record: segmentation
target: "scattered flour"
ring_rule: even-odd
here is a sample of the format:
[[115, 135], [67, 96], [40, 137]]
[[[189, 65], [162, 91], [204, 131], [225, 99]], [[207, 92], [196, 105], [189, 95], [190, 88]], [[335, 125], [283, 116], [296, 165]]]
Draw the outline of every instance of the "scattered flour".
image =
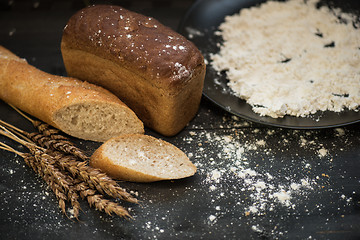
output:
[[[298, 213], [310, 214], [315, 210], [320, 212], [324, 209], [322, 205], [311, 206], [305, 203], [323, 190], [335, 193], [332, 189], [325, 189], [330, 177], [328, 172], [331, 168], [333, 147], [325, 144], [320, 136], [311, 131], [300, 131], [294, 130], [286, 134], [279, 135], [279, 131], [271, 129], [252, 129], [250, 133], [243, 129], [229, 129], [223, 133], [190, 131], [189, 135], [182, 139], [189, 145], [200, 146], [208, 151], [199, 151], [196, 147], [191, 154], [191, 158], [197, 165], [200, 176], [205, 176], [203, 185], [208, 187], [208, 191], [212, 196], [210, 206], [218, 211], [209, 211], [206, 221], [213, 227], [220, 223], [224, 215], [231, 214], [233, 210], [225, 205], [221, 205], [227, 196], [231, 199], [237, 198], [234, 207], [243, 214], [240, 218], [250, 222], [252, 229], [260, 234], [266, 234], [261, 221], [262, 217], [276, 215], [281, 212], [285, 214]], [[334, 137], [342, 138], [347, 135], [343, 128], [335, 128], [332, 133]], [[275, 224], [270, 234], [280, 236], [286, 232], [281, 232], [281, 228]], [[286, 160], [278, 165], [283, 157], [278, 155], [278, 148], [282, 149]], [[301, 151], [305, 151], [308, 158], [302, 160]], [[278, 145], [274, 144], [273, 137], [281, 139]], [[337, 197], [346, 201], [346, 197], [342, 193]], [[313, 174], [323, 168], [324, 174]], [[297, 150], [293, 149], [292, 144], [297, 145]], [[201, 143], [197, 143], [197, 139], [202, 139]], [[261, 158], [267, 159], [261, 164]], [[297, 169], [291, 168], [295, 164]], [[273, 165], [281, 168], [272, 168]], [[271, 148], [276, 146], [276, 150]], [[202, 159], [207, 159], [203, 163]], [[259, 163], [254, 165], [254, 161]]]
[[326, 156], [328, 152], [325, 148], [322, 148], [318, 150], [319, 156], [322, 157]]
[[[346, 209], [353, 208], [353, 199], [342, 189], [332, 189], [325, 183], [347, 178], [346, 171], [333, 179], [334, 174], [331, 163], [336, 153], [354, 148], [354, 143], [349, 142], [349, 130], [344, 127], [326, 131], [324, 135], [317, 131], [303, 131], [246, 127], [247, 125], [234, 116], [225, 116], [221, 127], [222, 131], [192, 131], [178, 138], [187, 145], [187, 154], [199, 168], [194, 184], [174, 184], [175, 187], [154, 189], [154, 184], [129, 192], [143, 200], [143, 207], [135, 209], [133, 213], [136, 221], [130, 222], [100, 214], [101, 221], [108, 223], [108, 228], [96, 227], [93, 232], [99, 236], [115, 236], [119, 225], [128, 224], [138, 232], [143, 233], [142, 239], [182, 238], [183, 228], [188, 232], [195, 232], [200, 224], [194, 224], [194, 219], [212, 232], [224, 232], [224, 237], [232, 236], [231, 227], [248, 227], [257, 235], [264, 239], [281, 239], [288, 229], [282, 223], [288, 219], [294, 219], [303, 214], [315, 215], [320, 214], [327, 215], [330, 207], [332, 215], [346, 214]], [[30, 171], [20, 158], [16, 158], [14, 164], [0, 169], [2, 175], [21, 182], [19, 194], [13, 195], [13, 189], [4, 189], [0, 194], [2, 200], [0, 206], [4, 219], [8, 218], [10, 223], [24, 226], [30, 218], [44, 223], [41, 229], [59, 232], [72, 227], [74, 223], [63, 216], [57, 207], [56, 199], [40, 178], [35, 178], [28, 182], [19, 169], [25, 168]], [[324, 200], [317, 202], [317, 197], [330, 196], [328, 205]], [[182, 215], [177, 213], [190, 210], [198, 213], [193, 217], [192, 213]], [[17, 208], [8, 210], [9, 202], [17, 203]], [[73, 219], [73, 210], [68, 208], [68, 218]], [[172, 203], [164, 202], [164, 196], [170, 197]], [[331, 143], [322, 139], [333, 138]], [[339, 141], [345, 144], [339, 149]], [[338, 200], [346, 205], [338, 205]], [[318, 155], [324, 150], [323, 156]], [[225, 226], [224, 220], [230, 225]], [[242, 128], [232, 128], [236, 125]], [[319, 175], [319, 170], [324, 172]], [[227, 222], [231, 218], [231, 223]]]
[[[198, 165], [199, 171], [202, 171], [206, 177], [205, 181], [208, 185], [210, 193], [217, 194], [224, 195], [222, 183], [232, 179], [237, 183], [232, 187], [236, 188], [236, 194], [248, 194], [247, 202], [239, 199], [238, 205], [243, 207], [244, 216], [252, 215], [259, 216], [263, 215], [270, 211], [274, 211], [277, 207], [283, 207], [292, 209], [296, 208], [296, 203], [292, 200], [301, 195], [303, 196], [311, 192], [318, 187], [317, 179], [311, 179], [308, 177], [301, 178], [295, 177], [290, 174], [286, 175], [275, 175], [269, 172], [264, 172], [256, 167], [250, 167], [252, 155], [257, 155], [265, 152], [271, 159], [271, 149], [267, 149], [266, 138], [273, 135], [275, 131], [267, 131], [263, 139], [255, 139], [252, 141], [244, 144], [238, 139], [242, 134], [220, 135], [213, 133], [206, 133], [199, 137], [205, 137], [205, 143], [216, 146], [213, 150], [216, 155], [217, 159], [210, 157], [207, 166]], [[187, 137], [182, 139], [190, 144], [196, 137], [196, 133], [190, 133], [191, 137]], [[307, 143], [311, 142], [301, 138], [303, 142], [303, 148], [313, 146]], [[305, 171], [311, 167], [308, 163], [303, 165]], [[314, 145], [314, 151], [315, 155], [323, 150], [318, 150]], [[213, 214], [209, 216], [209, 220], [214, 223], [213, 219], [215, 215]], [[207, 157], [200, 153], [199, 158]], [[191, 154], [194, 159], [198, 156]], [[254, 130], [257, 134], [260, 131]], [[322, 157], [326, 157], [327, 152]], [[206, 147], [211, 148], [211, 146]]]
[[215, 221], [216, 217], [217, 216], [211, 215], [210, 214], [209, 219], [211, 222]]
[[358, 111], [360, 102], [360, 27], [354, 16], [343, 13], [338, 9], [330, 9], [325, 6], [318, 9], [316, 5], [319, 0], [290, 0], [285, 2], [269, 1], [259, 6], [241, 10], [239, 14], [227, 16], [216, 34], [221, 35], [224, 40], [219, 53], [211, 55], [212, 65], [216, 71], [227, 70], [228, 84], [237, 96], [244, 99], [251, 105], [256, 113], [276, 118], [290, 115], [303, 117], [316, 112], [328, 110], [338, 112], [347, 109]]
[[221, 176], [221, 172], [218, 170], [217, 169], [213, 170], [210, 174], [210, 179], [216, 182], [219, 182]]

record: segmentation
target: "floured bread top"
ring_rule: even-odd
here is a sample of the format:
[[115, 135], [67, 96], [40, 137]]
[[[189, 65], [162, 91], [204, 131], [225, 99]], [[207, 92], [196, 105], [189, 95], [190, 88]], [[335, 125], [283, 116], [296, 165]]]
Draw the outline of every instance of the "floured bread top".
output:
[[118, 6], [104, 5], [96, 5], [81, 10], [72, 17], [64, 29], [63, 42], [65, 38], [67, 47], [86, 51], [92, 53], [120, 64], [128, 69], [133, 70], [149, 78], [149, 76], [157, 82], [162, 78], [170, 79], [168, 84], [172, 84], [190, 79], [195, 68], [200, 65], [204, 65], [203, 57], [195, 45], [179, 34], [152, 18], [135, 13]]

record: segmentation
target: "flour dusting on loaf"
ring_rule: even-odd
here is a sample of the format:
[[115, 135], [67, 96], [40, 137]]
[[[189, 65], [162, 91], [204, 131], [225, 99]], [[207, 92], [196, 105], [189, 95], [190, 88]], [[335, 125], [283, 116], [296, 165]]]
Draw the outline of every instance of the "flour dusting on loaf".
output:
[[[104, 6], [92, 6], [81, 11], [71, 19], [64, 29], [64, 34], [68, 33], [81, 44], [87, 44], [91, 42], [92, 46], [84, 46], [84, 48], [91, 47], [98, 49], [88, 49], [91, 51], [95, 51], [104, 55], [108, 52], [114, 57], [125, 63], [136, 62], [135, 67], [144, 74], [150, 74], [152, 80], [160, 79], [160, 77], [169, 77], [173, 80], [189, 78], [197, 65], [201, 64], [202, 59], [201, 55], [197, 54], [197, 49], [188, 42], [185, 38], [169, 29], [153, 18], [141, 15], [116, 6]], [[102, 53], [100, 49], [105, 50]], [[186, 73], [184, 74], [184, 68]]]
[[81, 10], [71, 17], [64, 29], [61, 47], [64, 62], [68, 75], [76, 77], [102, 86], [114, 93], [131, 108], [147, 126], [165, 135], [173, 135], [180, 131], [195, 115], [200, 102], [205, 72], [205, 66], [203, 56], [193, 43], [171, 29], [163, 25], [155, 19], [130, 11], [118, 6], [104, 5], [95, 5]]

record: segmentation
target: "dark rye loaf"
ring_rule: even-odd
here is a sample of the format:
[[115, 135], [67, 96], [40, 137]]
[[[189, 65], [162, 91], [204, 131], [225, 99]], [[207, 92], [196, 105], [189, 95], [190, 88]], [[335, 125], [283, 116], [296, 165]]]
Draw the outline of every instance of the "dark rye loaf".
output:
[[96, 5], [81, 10], [71, 17], [64, 29], [61, 46], [63, 58], [68, 75], [100, 85], [114, 93], [131, 108], [146, 125], [164, 135], [170, 136], [178, 133], [195, 115], [199, 107], [205, 73], [205, 65], [203, 57], [195, 45], [179, 34], [152, 18], [135, 13], [118, 6], [104, 5]]

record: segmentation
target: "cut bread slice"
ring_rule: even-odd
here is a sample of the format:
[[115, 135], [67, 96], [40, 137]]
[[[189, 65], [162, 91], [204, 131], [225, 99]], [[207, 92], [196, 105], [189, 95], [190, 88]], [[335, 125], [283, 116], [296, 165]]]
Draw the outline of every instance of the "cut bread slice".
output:
[[115, 137], [110, 139], [104, 143], [95, 151], [90, 160], [90, 165], [100, 169], [115, 179], [136, 182], [149, 182], [185, 178], [194, 175], [196, 171], [196, 167], [180, 149], [165, 141], [147, 135], [137, 134], [128, 134]]

